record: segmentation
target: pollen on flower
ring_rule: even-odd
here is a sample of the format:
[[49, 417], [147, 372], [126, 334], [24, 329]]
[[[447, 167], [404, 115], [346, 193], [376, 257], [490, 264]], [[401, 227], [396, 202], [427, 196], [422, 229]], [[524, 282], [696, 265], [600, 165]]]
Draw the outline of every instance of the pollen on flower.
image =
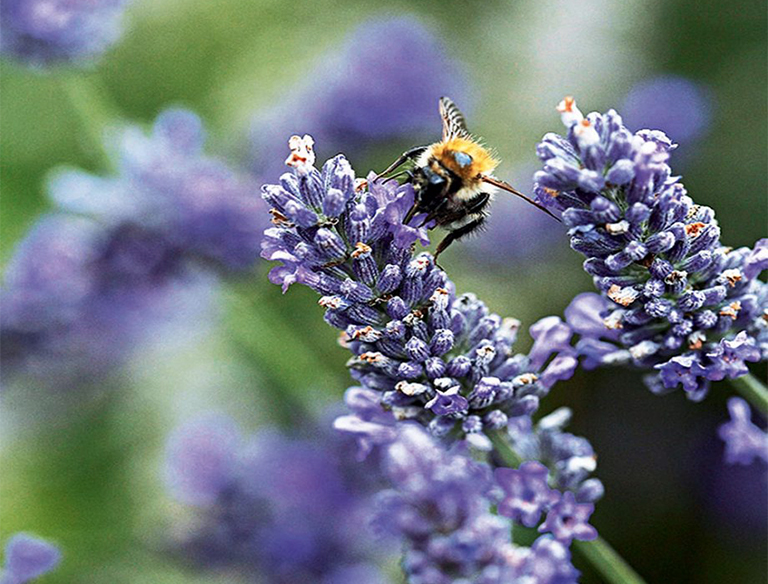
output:
[[514, 378], [512, 383], [523, 385], [529, 385], [536, 382], [538, 380], [538, 376], [532, 373], [525, 373]]
[[366, 352], [359, 355], [359, 359], [364, 362], [370, 364], [379, 364], [385, 362], [386, 358], [383, 354], [379, 352], [374, 351], [372, 352]]
[[342, 300], [339, 296], [323, 296], [318, 300], [318, 304], [322, 307], [328, 309], [340, 309], [343, 303]]
[[314, 166], [315, 160], [315, 156], [313, 148], [314, 144], [314, 140], [310, 135], [306, 134], [302, 137], [295, 135], [291, 136], [288, 143], [291, 153], [285, 161], [286, 165], [297, 168], [302, 167], [310, 167]]
[[561, 192], [557, 190], [552, 188], [547, 187], [543, 187], [543, 191], [547, 193], [550, 196], [554, 198], [558, 197], [560, 193]]
[[272, 215], [271, 222], [275, 225], [279, 227], [292, 227], [293, 223], [282, 213], [278, 210], [272, 207], [269, 211], [270, 215]]
[[742, 280], [743, 276], [741, 270], [735, 268], [733, 269], [728, 269], [722, 272], [722, 276], [728, 283], [733, 288], [738, 282]]
[[719, 315], [729, 317], [735, 320], [738, 316], [739, 311], [741, 310], [742, 306], [740, 301], [734, 301], [720, 310]]
[[626, 307], [632, 304], [639, 296], [639, 292], [633, 288], [627, 287], [622, 288], [621, 286], [614, 284], [609, 289], [607, 293], [608, 296], [611, 300], [620, 305]]
[[609, 330], [619, 330], [623, 328], [622, 317], [620, 313], [617, 311], [610, 314], [610, 315], [603, 319], [603, 323], [605, 327]]
[[686, 235], [692, 239], [697, 237], [704, 228], [706, 224], [702, 222], [696, 222], [685, 225]]
[[352, 258], [356, 259], [369, 254], [373, 251], [371, 247], [362, 242], [355, 243], [355, 251], [351, 253]]
[[706, 334], [702, 331], [698, 330], [691, 334], [688, 338], [688, 345], [689, 349], [693, 350], [697, 350], [701, 348], [706, 340]]

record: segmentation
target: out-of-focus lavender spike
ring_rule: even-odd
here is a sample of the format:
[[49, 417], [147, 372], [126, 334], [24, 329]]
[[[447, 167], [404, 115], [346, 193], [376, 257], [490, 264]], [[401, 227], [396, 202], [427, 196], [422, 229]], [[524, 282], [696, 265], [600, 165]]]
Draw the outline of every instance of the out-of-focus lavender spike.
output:
[[176, 430], [167, 445], [166, 474], [170, 490], [181, 502], [194, 505], [195, 520], [189, 525], [178, 525], [177, 538], [171, 545], [179, 555], [201, 569], [224, 569], [247, 578], [259, 576], [276, 583], [315, 582], [334, 584], [347, 581], [345, 577], [360, 576], [373, 583], [386, 581], [376, 565], [390, 553], [388, 547], [380, 544], [366, 527], [372, 512], [372, 496], [384, 483], [372, 459], [361, 464], [350, 460], [344, 436], [320, 430], [309, 430], [306, 438], [288, 436], [275, 430], [265, 429], [251, 436], [242, 435], [234, 422], [222, 416], [209, 416], [189, 423]]
[[181, 300], [196, 292], [195, 312], [197, 320], [207, 311], [216, 274], [249, 269], [258, 258], [260, 202], [254, 195], [254, 185], [221, 162], [202, 153], [204, 136], [200, 119], [190, 112], [170, 109], [159, 116], [150, 134], [132, 126], [114, 135], [109, 147], [120, 165], [118, 175], [100, 178], [77, 170], [60, 171], [50, 180], [49, 195], [62, 212], [42, 219], [17, 248], [7, 267], [2, 291], [3, 317], [1, 328], [6, 381], [18, 374], [31, 374], [39, 380], [59, 386], [85, 379], [92, 381], [123, 362], [138, 342], [152, 332], [153, 323], [193, 316], [177, 314]]
[[0, 51], [4, 54], [26, 64], [37, 67], [45, 67], [58, 64], [81, 65], [90, 63], [99, 57], [119, 39], [123, 30], [123, 14], [131, 0], [4, 0], [0, 9]]
[[306, 83], [291, 92], [279, 105], [256, 114], [252, 123], [251, 140], [255, 175], [265, 177], [276, 176], [280, 171], [279, 161], [272, 154], [281, 149], [286, 136], [301, 132], [309, 132], [316, 138], [324, 153], [331, 155], [342, 150], [359, 153], [377, 142], [398, 139], [433, 141], [439, 134], [439, 121], [436, 104], [441, 96], [450, 95], [470, 109], [471, 105], [465, 72], [459, 61], [449, 56], [447, 49], [427, 26], [414, 17], [383, 17], [361, 23], [340, 47], [318, 59]]

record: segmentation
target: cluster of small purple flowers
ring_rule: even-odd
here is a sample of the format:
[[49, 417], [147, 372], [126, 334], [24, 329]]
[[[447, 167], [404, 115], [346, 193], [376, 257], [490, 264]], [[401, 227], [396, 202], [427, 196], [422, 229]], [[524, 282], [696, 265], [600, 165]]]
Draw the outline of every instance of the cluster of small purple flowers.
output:
[[347, 403], [354, 414], [337, 420], [337, 427], [375, 443], [392, 439], [394, 420], [414, 420], [429, 428], [431, 434], [448, 440], [467, 439], [477, 447], [491, 448], [484, 431], [504, 428], [510, 417], [530, 414], [538, 409], [539, 400], [556, 381], [570, 377], [576, 365], [569, 343], [572, 331], [555, 316], [542, 320], [530, 329], [535, 342], [529, 355], [512, 354], [519, 322], [494, 315], [473, 294], [456, 295], [453, 284], [428, 253], [413, 254], [415, 241], [428, 242], [425, 229], [402, 224], [414, 200], [413, 187], [392, 182], [356, 181], [350, 164], [340, 155], [328, 161], [319, 172], [313, 165], [312, 138], [291, 138], [292, 154], [287, 161], [295, 170], [282, 176], [279, 185], [264, 185], [263, 196], [270, 206], [274, 227], [265, 230], [262, 257], [282, 262], [270, 272], [270, 280], [286, 289], [294, 282], [306, 285], [323, 295], [319, 302], [325, 310], [325, 321], [343, 331], [342, 342], [354, 355], [347, 364], [361, 386], [348, 390]]
[[[392, 488], [378, 493], [376, 527], [405, 541], [405, 553], [402, 564], [410, 584], [448, 584], [459, 581], [481, 584], [499, 584], [503, 582], [533, 582], [537, 584], [565, 584], [577, 581], [578, 573], [570, 562], [569, 539], [561, 536], [566, 531], [572, 538], [573, 530], [563, 530], [561, 525], [568, 521], [563, 514], [573, 512], [558, 504], [553, 506], [546, 530], [555, 534], [542, 536], [529, 548], [514, 545], [510, 540], [511, 526], [508, 520], [489, 511], [493, 488], [491, 470], [463, 454], [448, 452], [418, 425], [406, 423], [399, 428], [397, 440], [384, 447], [382, 462], [384, 473], [392, 483]], [[518, 500], [538, 497], [543, 493], [559, 494], [546, 485], [546, 470], [543, 466], [540, 481], [507, 495], [499, 505], [500, 514], [513, 518]], [[515, 482], [514, 474], [528, 471], [524, 466], [521, 470], [499, 469], [495, 473], [505, 487]], [[563, 509], [556, 526], [553, 513], [558, 513], [558, 505]]]
[[61, 63], [77, 64], [93, 60], [107, 50], [122, 35], [122, 16], [130, 0], [4, 0], [0, 8], [0, 51], [30, 65], [43, 66]]
[[259, 245], [258, 228], [261, 204], [251, 183], [220, 162], [202, 154], [203, 134], [200, 119], [189, 111], [169, 110], [159, 116], [149, 137], [138, 127], [127, 128], [118, 136], [113, 149], [120, 174], [105, 179], [79, 171], [61, 172], [52, 179], [48, 190], [59, 211], [42, 219], [19, 245], [6, 270], [2, 292], [3, 312], [2, 330], [4, 372], [30, 374], [57, 384], [104, 371], [121, 362], [152, 322], [176, 316], [180, 304], [193, 293], [200, 297], [199, 305], [206, 306], [205, 296], [210, 293], [214, 271], [245, 270], [257, 260]]
[[266, 581], [281, 584], [316, 582], [320, 584], [346, 584], [353, 581], [380, 584], [387, 582], [376, 566], [388, 553], [365, 526], [370, 523], [372, 475], [377, 473], [371, 463], [349, 465], [344, 443], [337, 434], [320, 433], [312, 436], [312, 440], [289, 437], [276, 431], [264, 430], [250, 437], [243, 436], [230, 418], [210, 417], [188, 423], [177, 430], [168, 442], [166, 467], [169, 487], [178, 500], [193, 507], [195, 516], [191, 525], [180, 525], [175, 550], [202, 569], [252, 576], [258, 574]]
[[627, 362], [654, 372], [645, 378], [652, 391], [661, 392], [682, 385], [691, 400], [703, 399], [711, 381], [747, 374], [746, 362], [768, 358], [768, 286], [756, 278], [768, 265], [768, 239], [760, 240], [754, 248], [731, 249], [720, 244], [720, 231], [712, 209], [694, 203], [667, 163], [674, 145], [661, 131], [642, 130], [632, 135], [616, 112], [583, 116], [571, 98], [566, 98], [559, 107], [568, 135], [547, 134], [536, 150], [545, 167], [535, 174], [537, 197], [547, 206], [562, 213], [563, 222], [570, 228], [571, 248], [587, 256], [584, 266], [602, 295], [582, 294], [575, 299], [566, 313], [568, 323], [582, 336], [576, 347], [586, 367]]
[[55, 569], [60, 562], [62, 556], [60, 550], [54, 545], [44, 540], [25, 533], [17, 533], [12, 536], [6, 544], [4, 552], [4, 563], [0, 578], [0, 584], [25, 584]]

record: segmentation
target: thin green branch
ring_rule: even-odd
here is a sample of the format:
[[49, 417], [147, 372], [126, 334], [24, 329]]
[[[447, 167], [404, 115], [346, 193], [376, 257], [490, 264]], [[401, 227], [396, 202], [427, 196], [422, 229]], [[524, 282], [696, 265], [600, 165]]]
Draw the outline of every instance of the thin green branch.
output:
[[[625, 560], [615, 551], [611, 545], [599, 536], [595, 541], [574, 541], [571, 546], [581, 557], [591, 564], [594, 569], [601, 575], [604, 581], [610, 584], [646, 584], [643, 580]], [[504, 464], [514, 468], [519, 466], [522, 460], [516, 452], [511, 448], [504, 435], [499, 430], [487, 433], [494, 447], [494, 451]]]
[[740, 377], [728, 380], [735, 390], [751, 404], [755, 408], [759, 410], [764, 416], [768, 417], [768, 388], [758, 379], [749, 373]]

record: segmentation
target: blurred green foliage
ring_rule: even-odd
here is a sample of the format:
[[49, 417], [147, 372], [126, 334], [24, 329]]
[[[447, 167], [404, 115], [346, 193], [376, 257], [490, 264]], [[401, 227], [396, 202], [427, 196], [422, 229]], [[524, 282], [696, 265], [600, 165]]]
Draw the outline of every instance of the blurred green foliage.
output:
[[[319, 64], [317, 59], [365, 19], [375, 15], [412, 13], [434, 28], [453, 56], [466, 62], [477, 103], [470, 125], [503, 155], [502, 175], [516, 165], [535, 164], [534, 146], [543, 133], [561, 129], [553, 106], [562, 95], [574, 93], [585, 111], [618, 107], [633, 83], [659, 73], [683, 74], [710, 87], [716, 103], [709, 135], [685, 156], [685, 184], [696, 201], [716, 208], [726, 243], [743, 246], [766, 234], [766, 158], [768, 131], [765, 1], [749, 0], [729, 7], [715, 0], [659, 0], [638, 6], [616, 0], [592, 0], [571, 4], [547, 1], [363, 2], [328, 0], [288, 4], [275, 0], [137, 0], [129, 11], [126, 36], [96, 67], [83, 72], [31, 72], [6, 61], [0, 64], [0, 188], [2, 192], [1, 262], [7, 261], [16, 242], [48, 207], [44, 181], [49, 170], [64, 164], [107, 173], [99, 147], [84, 128], [67, 83], [82, 77], [102, 92], [108, 106], [124, 120], [148, 122], [166, 105], [185, 105], [202, 114], [211, 135], [209, 150], [247, 163], [245, 143], [249, 117], [256, 110], [276, 102]], [[163, 440], [175, 422], [200, 410], [215, 409], [231, 412], [249, 428], [267, 422], [289, 424], [339, 398], [350, 382], [335, 332], [324, 324], [313, 293], [295, 289], [285, 296], [266, 282], [264, 265], [222, 295], [222, 325], [204, 338], [159, 355], [142, 357], [109, 388], [99, 387], [90, 398], [41, 395], [32, 388], [5, 396], [0, 459], [0, 540], [22, 528], [59, 541], [67, 558], [60, 570], [42, 580], [49, 583], [212, 582], [164, 558], [161, 538], [178, 512], [163, 490], [161, 468]], [[698, 488], [712, 470], [695, 464], [703, 443], [724, 416], [727, 389], [718, 387], [704, 405], [688, 404], [679, 393], [662, 399], [648, 394], [635, 373], [615, 371], [579, 374], [550, 397], [546, 410], [566, 404], [575, 409], [573, 431], [589, 437], [600, 456], [599, 474], [608, 490], [594, 517], [602, 532], [650, 582], [755, 582], [764, 580], [765, 533], [741, 534], [739, 526], [719, 521]], [[560, 314], [574, 294], [592, 288], [576, 253], [560, 253], [537, 265], [512, 256], [506, 269], [489, 270], [455, 248], [443, 260], [460, 291], [474, 291], [498, 313], [518, 317], [526, 325], [547, 314]], [[348, 153], [360, 172], [384, 166], [405, 144], [390, 144], [362, 161]], [[598, 581], [583, 565], [586, 582]], [[55, 412], [63, 400], [67, 415]]]

